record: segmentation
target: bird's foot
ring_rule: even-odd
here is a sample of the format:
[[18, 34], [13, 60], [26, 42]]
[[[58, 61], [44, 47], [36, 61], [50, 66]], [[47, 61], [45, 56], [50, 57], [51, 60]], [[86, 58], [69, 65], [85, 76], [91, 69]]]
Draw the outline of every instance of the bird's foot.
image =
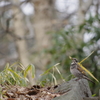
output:
[[77, 81], [81, 79], [82, 78], [76, 78], [75, 81]]

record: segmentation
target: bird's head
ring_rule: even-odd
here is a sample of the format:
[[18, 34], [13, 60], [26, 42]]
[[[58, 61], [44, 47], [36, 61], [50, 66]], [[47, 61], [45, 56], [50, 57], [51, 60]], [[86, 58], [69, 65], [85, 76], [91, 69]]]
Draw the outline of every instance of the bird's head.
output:
[[78, 60], [76, 58], [68, 57], [73, 61], [71, 62], [76, 62], [77, 64]]
[[74, 62], [78, 62], [79, 61], [75, 58], [72, 58], [73, 63]]

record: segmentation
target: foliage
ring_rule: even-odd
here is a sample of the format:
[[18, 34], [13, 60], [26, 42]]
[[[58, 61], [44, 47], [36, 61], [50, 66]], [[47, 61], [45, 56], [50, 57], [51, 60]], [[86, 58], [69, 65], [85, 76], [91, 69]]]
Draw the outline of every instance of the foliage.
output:
[[29, 80], [27, 78], [28, 72], [31, 71], [33, 79], [35, 76], [35, 69], [34, 65], [31, 64], [26, 67], [26, 69], [21, 63], [17, 64], [19, 63], [15, 63], [11, 65], [8, 64], [10, 63], [7, 63], [4, 70], [0, 72], [0, 92], [1, 96], [0, 94], [0, 99], [3, 99], [1, 98], [5, 96], [4, 93], [5, 95], [4, 90], [2, 93], [3, 88], [9, 88], [9, 86], [17, 85], [20, 86], [26, 86], [27, 84], [28, 82], [29, 84]]
[[29, 82], [27, 78], [28, 71], [32, 70], [30, 71], [32, 71], [32, 76], [34, 79], [35, 73], [35, 69], [34, 65], [30, 64], [31, 65], [28, 65], [25, 69], [23, 65], [19, 63], [20, 64], [16, 63], [15, 63], [10, 66], [9, 63], [7, 63], [4, 70], [0, 72], [0, 84], [2, 85], [6, 84], [4, 85], [13, 85], [26, 86], [27, 84], [27, 82]]
[[[42, 86], [51, 85], [52, 84], [57, 85], [58, 83], [56, 75], [58, 72], [58, 74], [62, 80], [62, 81], [66, 81], [65, 80], [62, 75], [60, 71], [60, 70], [56, 67], [60, 64], [58, 63], [56, 64], [45, 71], [41, 76], [42, 76], [41, 79], [40, 81], [39, 79], [39, 84]], [[50, 77], [47, 76], [51, 75], [50, 76]], [[48, 85], [48, 83], [49, 83], [49, 84]]]
[[[85, 20], [85, 23], [83, 24], [83, 28], [87, 33], [87, 34], [91, 35], [89, 34], [93, 34], [92, 38], [88, 41], [85, 47], [90, 50], [93, 50], [94, 48], [95, 51], [93, 55], [91, 57], [89, 61], [88, 60], [89, 65], [88, 65], [90, 70], [91, 70], [96, 78], [99, 79], [100, 82], [99, 74], [100, 70], [100, 62], [99, 64], [100, 58], [100, 51], [99, 53], [100, 49], [100, 27], [99, 29], [100, 25], [100, 15], [98, 15], [94, 16], [94, 17], [90, 15], [89, 19]], [[98, 90], [100, 86], [100, 84], [96, 85], [98, 84], [91, 84], [92, 89], [93, 93], [96, 93], [97, 95], [98, 91]]]
[[[31, 64], [26, 67], [26, 68], [20, 63], [15, 63], [11, 65], [8, 64], [10, 63], [7, 63], [4, 70], [1, 72], [0, 73], [0, 99], [4, 98], [6, 95], [5, 96], [6, 92], [3, 88], [7, 89], [8, 91], [10, 88], [11, 87], [15, 88], [13, 86], [17, 87], [18, 86], [25, 86], [29, 85], [26, 83], [29, 83], [29, 80], [27, 78], [28, 72], [31, 71], [33, 79], [35, 76], [35, 69], [34, 65]], [[60, 71], [60, 70], [56, 67], [60, 64], [59, 63], [55, 64], [55, 65], [51, 67], [42, 74], [41, 76], [44, 76], [51, 75], [51, 79], [53, 84], [55, 85], [59, 84], [57, 82], [57, 79], [55, 75], [56, 71], [58, 73], [62, 80], [64, 80], [64, 79]], [[42, 87], [47, 85], [47, 80], [51, 81], [50, 80], [50, 78], [45, 77], [45, 79], [40, 81], [39, 82], [39, 83]]]

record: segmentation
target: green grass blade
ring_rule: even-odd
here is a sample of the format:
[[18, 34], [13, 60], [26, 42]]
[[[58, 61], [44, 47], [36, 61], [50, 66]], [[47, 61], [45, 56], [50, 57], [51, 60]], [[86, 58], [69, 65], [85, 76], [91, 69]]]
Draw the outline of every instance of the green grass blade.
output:
[[14, 74], [17, 78], [22, 78], [23, 80], [23, 77], [22, 77], [14, 71], [13, 70], [9, 68], [8, 71], [9, 71]]
[[36, 77], [35, 76], [35, 66], [32, 64], [30, 65], [32, 70], [31, 69], [32, 73], [32, 78]]
[[94, 52], [90, 52], [92, 53], [81, 61], [79, 62], [82, 63], [83, 62], [95, 52], [93, 51]]
[[10, 67], [15, 67], [13, 66], [18, 64], [18, 62], [17, 62], [13, 63]]
[[12, 77], [15, 82], [16, 80], [13, 74], [9, 71], [10, 76]]
[[25, 78], [28, 74], [28, 71], [31, 70], [31, 66], [29, 64], [24, 71], [24, 76]]
[[25, 70], [25, 68], [22, 63], [19, 62], [20, 67], [19, 65], [19, 67], [23, 70]]
[[93, 74], [84, 67], [83, 68], [82, 64], [78, 63], [79, 66], [84, 70], [93, 78], [98, 82], [99, 82], [99, 80], [95, 78]]
[[45, 74], [49, 73], [50, 70], [54, 67], [60, 64], [61, 63], [58, 63], [56, 64], [45, 71], [41, 76], [45, 75]]
[[50, 73], [52, 76], [54, 80], [55, 85], [57, 85], [57, 80], [55, 76], [51, 73]]
[[5, 69], [6, 71], [9, 67], [9, 63], [7, 63], [5, 67]]
[[25, 77], [25, 79], [28, 83], [29, 82], [28, 78]]
[[65, 80], [62, 75], [58, 68], [56, 67], [55, 67], [61, 78], [65, 83]]
[[26, 69], [24, 71], [24, 77], [26, 77], [27, 76], [29, 71], [33, 72], [32, 73], [32, 78], [36, 77], [35, 76], [35, 66], [33, 64], [29, 64], [31, 65], [28, 65]]

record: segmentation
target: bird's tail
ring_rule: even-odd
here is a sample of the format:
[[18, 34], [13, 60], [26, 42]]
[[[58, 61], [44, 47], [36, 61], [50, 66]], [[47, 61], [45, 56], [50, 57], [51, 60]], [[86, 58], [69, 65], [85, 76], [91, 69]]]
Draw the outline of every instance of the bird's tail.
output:
[[96, 83], [90, 79], [86, 76], [83, 77], [83, 78], [88, 80], [89, 81], [93, 83]]

